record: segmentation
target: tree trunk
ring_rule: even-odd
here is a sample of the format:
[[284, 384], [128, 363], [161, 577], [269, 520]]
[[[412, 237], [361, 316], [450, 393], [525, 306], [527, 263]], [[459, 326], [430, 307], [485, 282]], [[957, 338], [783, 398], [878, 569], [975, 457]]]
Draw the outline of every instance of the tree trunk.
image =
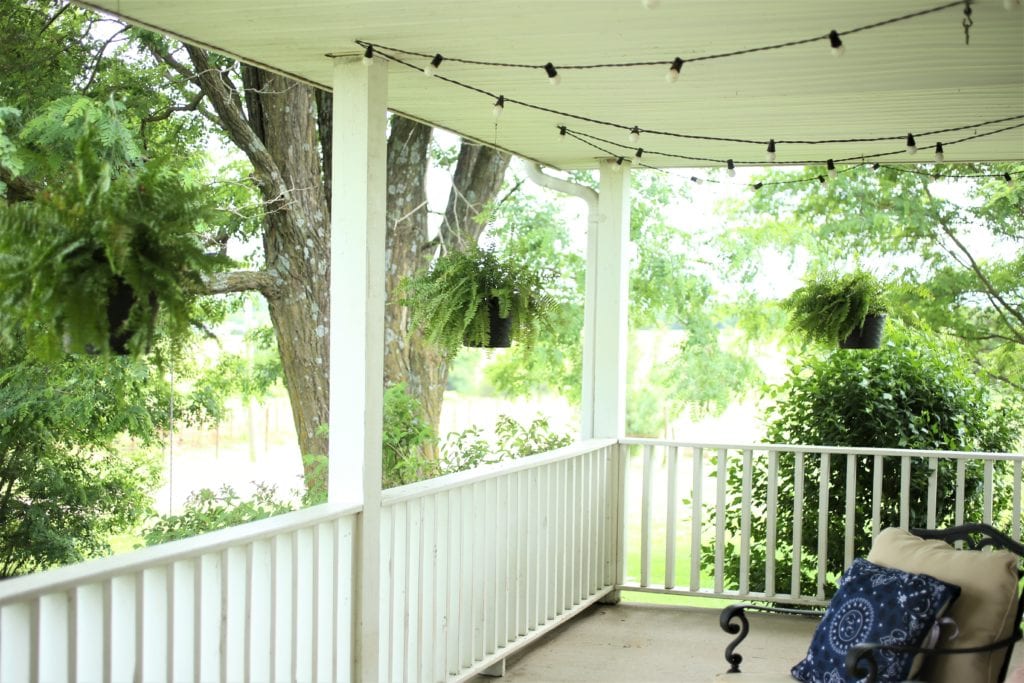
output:
[[427, 420], [436, 430], [439, 425], [444, 392], [448, 377], [448, 366], [444, 358], [415, 331], [409, 329], [409, 311], [400, 303], [397, 289], [402, 279], [429, 265], [439, 245], [446, 249], [462, 249], [476, 243], [484, 227], [476, 218], [498, 193], [510, 157], [495, 150], [466, 142], [462, 145], [439, 239], [430, 239], [428, 234], [425, 184], [431, 129], [424, 125], [396, 116], [392, 119], [388, 150], [387, 255], [387, 307], [385, 335], [385, 384], [406, 382], [411, 394], [421, 402]]

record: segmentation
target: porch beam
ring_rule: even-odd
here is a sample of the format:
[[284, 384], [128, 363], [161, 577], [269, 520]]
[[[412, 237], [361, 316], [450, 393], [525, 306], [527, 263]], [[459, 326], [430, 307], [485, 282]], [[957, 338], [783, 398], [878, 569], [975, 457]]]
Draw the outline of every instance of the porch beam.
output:
[[581, 421], [581, 438], [623, 438], [625, 431], [625, 403], [629, 268], [626, 260], [630, 221], [630, 173], [628, 164], [618, 165], [614, 159], [601, 162], [597, 219], [588, 225], [585, 305]]
[[383, 398], [384, 278], [386, 184], [387, 66], [379, 60], [366, 67], [358, 56], [334, 60], [333, 96], [332, 215], [331, 219], [329, 468], [328, 499], [332, 502], [363, 505], [356, 533], [355, 555], [353, 672], [355, 681], [379, 680], [380, 529]]

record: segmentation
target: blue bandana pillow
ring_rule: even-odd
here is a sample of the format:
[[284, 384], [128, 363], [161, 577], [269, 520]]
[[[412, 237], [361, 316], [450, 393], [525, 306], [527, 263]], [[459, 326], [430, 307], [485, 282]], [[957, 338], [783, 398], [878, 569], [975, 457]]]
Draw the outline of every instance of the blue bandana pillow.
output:
[[[919, 647], [937, 619], [960, 593], [960, 588], [923, 574], [913, 574], [876, 565], [863, 559], [856, 559], [841, 578], [839, 587], [813, 637], [807, 656], [791, 670], [793, 677], [806, 683], [837, 683], [858, 681], [845, 672], [845, 661], [848, 650], [855, 644], [866, 642]], [[876, 653], [879, 683], [903, 681], [910, 675], [914, 654], [881, 650]]]

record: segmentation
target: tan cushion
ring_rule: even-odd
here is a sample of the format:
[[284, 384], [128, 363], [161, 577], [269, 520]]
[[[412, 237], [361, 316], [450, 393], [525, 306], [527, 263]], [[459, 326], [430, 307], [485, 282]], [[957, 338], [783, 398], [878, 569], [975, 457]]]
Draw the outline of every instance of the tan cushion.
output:
[[[1018, 596], [1017, 555], [1007, 551], [981, 551], [957, 550], [943, 541], [922, 539], [902, 529], [890, 528], [882, 531], [874, 541], [868, 561], [909, 572], [926, 574], [961, 587], [961, 594], [946, 614], [958, 624], [959, 634], [954, 640], [948, 638], [952, 630], [944, 629], [938, 647], [966, 648], [986, 645], [1010, 637], [1015, 624]], [[922, 678], [933, 683], [996, 682], [1005, 658], [1006, 649], [992, 652], [928, 657]]]

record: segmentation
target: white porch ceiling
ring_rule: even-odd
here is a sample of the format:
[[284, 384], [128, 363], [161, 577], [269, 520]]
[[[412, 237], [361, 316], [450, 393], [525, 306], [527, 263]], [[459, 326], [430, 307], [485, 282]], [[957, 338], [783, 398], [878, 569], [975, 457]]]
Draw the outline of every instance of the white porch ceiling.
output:
[[[647, 129], [725, 138], [823, 140], [915, 135], [919, 153], [882, 156], [884, 162], [929, 162], [935, 142], [943, 142], [947, 162], [1024, 160], [1024, 126], [952, 145], [955, 139], [1024, 123], [1024, 118], [975, 127], [982, 122], [1024, 115], [1024, 9], [1005, 10], [1002, 0], [979, 0], [974, 3], [969, 45], [965, 45], [961, 5], [893, 24], [844, 36], [845, 56], [832, 57], [827, 39], [799, 46], [686, 64], [676, 84], [663, 78], [674, 56], [688, 59], [839, 32], [942, 5], [943, 0], [860, 0], [851, 3], [834, 0], [664, 0], [649, 10], [638, 0], [153, 0], [92, 0], [83, 4], [329, 89], [332, 81], [332, 60], [326, 55], [363, 53], [356, 40], [450, 58], [557, 65], [660, 60], [662, 65], [614, 69], [561, 70], [562, 84], [550, 86], [542, 69], [506, 69], [444, 62], [437, 72], [483, 90], [569, 114]], [[492, 99], [394, 62], [389, 66], [389, 107], [394, 111], [557, 168], [592, 168], [605, 153], [557, 133], [560, 125], [613, 142], [596, 144], [628, 159], [634, 152], [626, 131], [509, 103], [495, 127]], [[765, 161], [765, 146], [723, 141], [704, 141], [643, 134], [638, 145], [646, 150], [643, 161], [651, 166], [714, 167], [720, 163], [655, 155], [659, 152], [760, 165]], [[866, 157], [903, 150], [902, 139], [879, 142], [838, 142], [821, 145], [778, 144], [779, 163]], [[931, 135], [926, 132], [964, 126], [967, 130]], [[401, 56], [421, 68], [430, 60]]]

